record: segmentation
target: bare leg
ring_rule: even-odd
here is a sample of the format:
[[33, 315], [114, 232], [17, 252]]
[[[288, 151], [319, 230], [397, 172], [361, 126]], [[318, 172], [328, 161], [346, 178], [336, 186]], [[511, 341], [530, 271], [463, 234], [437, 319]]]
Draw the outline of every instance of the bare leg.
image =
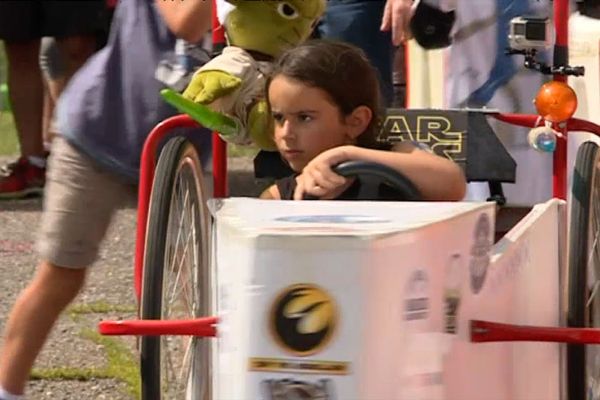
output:
[[11, 393], [22, 394], [34, 362], [55, 322], [66, 307], [76, 296], [83, 286], [86, 274], [86, 269], [71, 269], [59, 267], [47, 262], [42, 262], [39, 266], [36, 274], [28, 286], [19, 296], [13, 307], [8, 320], [4, 334], [5, 340], [0, 359], [0, 385]]
[[38, 60], [39, 56], [40, 40], [17, 42], [5, 41], [5, 48], [8, 61], [8, 71], [9, 95], [20, 142], [22, 156], [42, 156], [44, 152], [43, 140], [41, 132], [43, 108], [43, 85]]
[[50, 133], [50, 128], [52, 119], [52, 115], [54, 110], [54, 101], [51, 96], [47, 82], [46, 83], [44, 89], [43, 117], [42, 128], [42, 134], [45, 145], [47, 148], [46, 144], [50, 143], [51, 138]]
[[57, 92], [60, 94], [64, 86], [74, 74], [87, 60], [96, 50], [97, 41], [95, 36], [77, 36], [61, 38], [56, 38], [57, 43], [64, 61], [65, 69], [64, 82], [57, 88]]
[[95, 36], [76, 36], [56, 39], [56, 44], [59, 48], [62, 64], [64, 64], [64, 70], [62, 75], [53, 79], [49, 76], [45, 76], [45, 88], [43, 130], [43, 138], [46, 143], [50, 143], [52, 139], [58, 132], [55, 132], [55, 125], [52, 121], [55, 106], [58, 99], [68, 81], [93, 53], [96, 49], [96, 40]]

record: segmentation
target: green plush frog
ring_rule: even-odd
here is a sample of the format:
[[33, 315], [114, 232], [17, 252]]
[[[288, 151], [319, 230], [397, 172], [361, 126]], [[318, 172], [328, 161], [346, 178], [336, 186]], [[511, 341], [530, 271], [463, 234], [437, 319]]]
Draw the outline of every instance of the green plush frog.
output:
[[264, 94], [265, 78], [270, 72], [273, 60], [289, 48], [299, 44], [307, 39], [325, 10], [325, 0], [272, 0], [266, 1], [244, 0], [221, 0], [227, 2], [231, 9], [222, 19], [221, 23], [225, 29], [228, 45], [219, 56], [213, 59], [198, 70], [183, 94], [184, 97], [197, 103], [203, 104], [234, 119], [238, 127], [236, 135], [223, 135], [225, 140], [240, 144], [248, 144], [253, 143], [263, 150], [275, 150], [272, 138], [272, 124]]

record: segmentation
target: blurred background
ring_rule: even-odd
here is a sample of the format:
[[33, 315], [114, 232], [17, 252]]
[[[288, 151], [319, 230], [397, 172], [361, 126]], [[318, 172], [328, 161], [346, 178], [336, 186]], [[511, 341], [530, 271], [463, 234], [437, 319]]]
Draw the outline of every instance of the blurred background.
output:
[[17, 154], [18, 152], [18, 144], [11, 112], [10, 114], [7, 100], [6, 83], [7, 74], [5, 54], [3, 44], [0, 40], [0, 157]]

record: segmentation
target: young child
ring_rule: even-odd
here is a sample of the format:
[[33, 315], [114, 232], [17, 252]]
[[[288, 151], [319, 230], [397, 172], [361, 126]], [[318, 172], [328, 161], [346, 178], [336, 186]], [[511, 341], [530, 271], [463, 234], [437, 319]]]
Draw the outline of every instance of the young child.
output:
[[260, 196], [264, 199], [300, 200], [307, 194], [323, 199], [345, 198], [344, 193], [354, 180], [341, 177], [332, 171], [332, 166], [348, 160], [360, 160], [380, 163], [397, 170], [413, 182], [425, 200], [453, 201], [463, 199], [466, 185], [464, 174], [458, 165], [447, 159], [419, 149], [409, 142], [403, 142], [388, 150], [376, 141], [380, 107], [380, 95], [376, 72], [361, 50], [351, 45], [339, 42], [315, 40], [291, 49], [280, 57], [266, 85], [268, 100], [274, 121], [274, 139], [279, 152], [296, 174], [278, 181]]

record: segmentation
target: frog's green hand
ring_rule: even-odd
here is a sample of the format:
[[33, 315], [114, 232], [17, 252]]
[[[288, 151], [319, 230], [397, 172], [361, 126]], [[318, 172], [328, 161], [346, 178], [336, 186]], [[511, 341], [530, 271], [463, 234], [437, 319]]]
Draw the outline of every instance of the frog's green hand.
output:
[[273, 121], [268, 108], [267, 104], [265, 100], [260, 100], [251, 109], [248, 116], [248, 128], [249, 136], [256, 146], [263, 150], [271, 151], [275, 151], [276, 147], [273, 138]]
[[170, 104], [180, 111], [188, 115], [205, 127], [218, 132], [226, 136], [234, 136], [238, 134], [240, 128], [235, 120], [223, 114], [212, 110], [206, 106], [194, 102], [185, 98], [177, 92], [170, 89], [163, 89], [161, 92], [162, 97]]
[[184, 97], [197, 103], [204, 104], [208, 104], [220, 97], [227, 95], [237, 89], [241, 84], [241, 79], [226, 72], [217, 70], [200, 71], [194, 75], [190, 83], [183, 93]]

